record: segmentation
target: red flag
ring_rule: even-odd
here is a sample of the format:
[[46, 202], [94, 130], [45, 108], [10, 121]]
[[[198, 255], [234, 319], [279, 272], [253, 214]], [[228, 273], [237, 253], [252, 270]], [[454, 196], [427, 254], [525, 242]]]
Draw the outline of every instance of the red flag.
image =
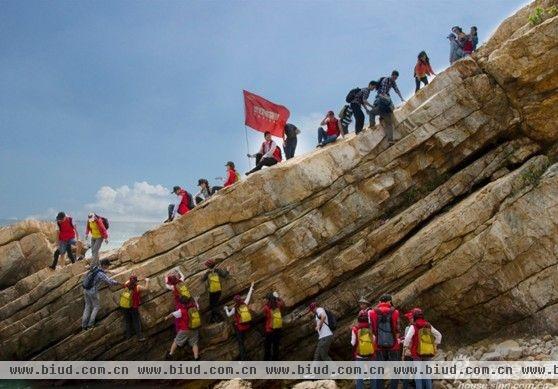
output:
[[290, 115], [289, 110], [284, 106], [275, 104], [259, 96], [244, 90], [243, 90], [245, 106], [245, 124], [250, 127], [258, 131], [264, 132], [268, 131], [273, 135], [279, 137], [283, 137], [284, 127]]

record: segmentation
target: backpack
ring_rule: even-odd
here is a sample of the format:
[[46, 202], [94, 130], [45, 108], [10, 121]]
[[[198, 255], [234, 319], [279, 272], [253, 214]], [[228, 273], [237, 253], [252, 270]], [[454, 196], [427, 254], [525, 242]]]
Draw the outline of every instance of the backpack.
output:
[[188, 309], [189, 325], [189, 329], [196, 329], [200, 327], [201, 325], [201, 317], [199, 311], [196, 307], [191, 307]]
[[191, 210], [195, 207], [195, 204], [193, 200], [192, 196], [189, 192], [185, 191], [185, 194], [187, 197], [188, 208]]
[[389, 349], [393, 347], [395, 343], [394, 328], [393, 330], [391, 321], [394, 310], [393, 306], [387, 313], [384, 313], [378, 308], [375, 309], [378, 319], [377, 330], [378, 334], [377, 335], [378, 337], [377, 342], [378, 346], [382, 348]]
[[98, 273], [103, 271], [99, 268], [94, 269], [94, 270], [87, 273], [83, 280], [82, 285], [85, 290], [89, 290], [94, 286], [94, 282], [97, 274]]
[[354, 88], [349, 91], [346, 97], [345, 101], [350, 104], [354, 99], [359, 92], [360, 92], [360, 88]]
[[428, 324], [427, 326], [423, 327], [418, 330], [418, 339], [417, 354], [422, 357], [432, 357], [435, 355], [436, 351], [435, 339], [432, 333], [431, 328]]
[[249, 308], [246, 304], [242, 304], [237, 308], [240, 323], [245, 324], [250, 323], [252, 319], [251, 313]]
[[132, 292], [129, 288], [125, 288], [123, 292], [121, 293], [120, 297], [119, 306], [122, 308], [131, 308], [132, 304]]
[[332, 332], [336, 330], [337, 326], [337, 320], [335, 316], [332, 312], [327, 309], [324, 308], [327, 318], [327, 323], [324, 322], [324, 324], [326, 324]]
[[106, 217], [98, 216], [102, 221], [105, 228], [107, 231], [109, 228], [109, 222], [107, 218]]
[[282, 316], [281, 312], [279, 308], [276, 308], [272, 310], [272, 329], [278, 329], [282, 328]]
[[349, 105], [344, 105], [339, 112], [338, 116], [342, 121], [345, 116], [347, 112], [347, 107], [348, 109]]
[[371, 356], [374, 352], [373, 336], [369, 328], [362, 328], [357, 331], [357, 345], [356, 352], [359, 356], [364, 357]]
[[217, 272], [211, 271], [208, 276], [208, 288], [210, 293], [220, 292], [222, 290], [221, 285], [220, 278]]
[[181, 281], [182, 282], [177, 283], [176, 285], [176, 289], [179, 295], [180, 296], [187, 299], [191, 297], [190, 291], [185, 283]]

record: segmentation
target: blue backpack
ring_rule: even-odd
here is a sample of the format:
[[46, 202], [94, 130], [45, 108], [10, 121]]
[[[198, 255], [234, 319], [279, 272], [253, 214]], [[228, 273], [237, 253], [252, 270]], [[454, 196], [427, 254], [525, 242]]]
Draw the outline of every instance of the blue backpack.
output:
[[82, 285], [85, 290], [89, 290], [94, 286], [95, 280], [96, 277], [99, 272], [102, 272], [102, 269], [98, 268], [96, 268], [93, 270], [88, 272], [84, 278]]

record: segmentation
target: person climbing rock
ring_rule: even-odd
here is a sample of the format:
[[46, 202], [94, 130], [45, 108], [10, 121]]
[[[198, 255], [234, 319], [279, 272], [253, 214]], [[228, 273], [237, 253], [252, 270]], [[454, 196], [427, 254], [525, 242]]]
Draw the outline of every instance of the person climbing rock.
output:
[[283, 136], [284, 142], [283, 146], [285, 154], [285, 158], [288, 160], [294, 157], [297, 144], [297, 135], [300, 134], [300, 130], [294, 125], [290, 123], [286, 123], [284, 127], [284, 134]]
[[378, 83], [375, 81], [370, 81], [367, 87], [363, 88], [356, 88], [350, 91], [347, 96], [346, 100], [350, 105], [350, 107], [355, 118], [355, 133], [358, 134], [361, 132], [364, 126], [364, 114], [361, 108], [361, 106], [365, 108], [368, 111], [367, 107], [371, 109], [374, 107], [367, 101], [369, 97], [371, 91], [378, 88]]
[[[392, 306], [392, 296], [387, 294], [380, 297], [380, 300], [377, 306], [369, 311], [369, 322], [374, 335], [376, 339], [376, 359], [379, 361], [400, 361], [399, 354], [400, 345], [399, 340], [399, 311]], [[398, 380], [390, 380], [390, 389], [397, 389]], [[377, 384], [382, 387], [384, 381], [378, 380]]]
[[[403, 345], [405, 350], [406, 349], [410, 350], [411, 358], [416, 361], [429, 361], [435, 356], [437, 347], [441, 342], [442, 337], [441, 333], [432, 326], [429, 322], [425, 320], [423, 311], [417, 308], [413, 310], [413, 322], [406, 334]], [[415, 385], [416, 389], [432, 389], [432, 379], [415, 379]]]
[[252, 155], [247, 153], [248, 158], [256, 158], [256, 166], [245, 174], [248, 175], [260, 170], [265, 166], [269, 167], [281, 162], [282, 158], [281, 150], [273, 140], [272, 140], [270, 132], [264, 132], [264, 141], [262, 144], [258, 153]]
[[333, 340], [333, 332], [330, 326], [329, 318], [324, 308], [318, 306], [317, 302], [312, 302], [308, 307], [308, 312], [313, 314], [316, 324], [315, 330], [318, 334], [318, 342], [314, 354], [314, 361], [330, 361], [332, 360], [328, 353]]
[[405, 100], [402, 96], [400, 91], [396, 83], [399, 76], [399, 72], [397, 70], [393, 70], [390, 77], [383, 77], [380, 79], [377, 94], [383, 97], [387, 97], [391, 100], [390, 94], [389, 93], [392, 88], [397, 94], [402, 102], [405, 102]]
[[182, 347], [187, 343], [191, 346], [195, 361], [199, 360], [199, 329], [201, 326], [201, 318], [197, 298], [188, 298], [180, 297], [180, 303], [175, 311], [166, 316], [166, 320], [174, 319], [175, 321], [176, 335], [171, 346], [170, 351], [166, 354], [165, 359], [172, 359], [175, 352], [178, 347]]
[[420, 90], [421, 81], [424, 85], [428, 85], [428, 76], [435, 75], [430, 64], [429, 59], [425, 51], [421, 51], [418, 55], [417, 62], [414, 69], [415, 85], [415, 93]]
[[132, 333], [133, 331], [140, 341], [145, 341], [145, 339], [142, 335], [141, 322], [139, 311], [139, 307], [141, 303], [141, 292], [149, 292], [149, 278], [145, 278], [145, 285], [143, 286], [139, 285], [138, 277], [135, 275], [131, 275], [128, 281], [126, 281], [124, 290], [120, 297], [120, 307], [124, 317], [126, 338], [128, 339], [132, 337]]
[[193, 203], [191, 195], [184, 189], [179, 186], [174, 186], [171, 194], [175, 194], [177, 197], [177, 203], [168, 205], [168, 217], [165, 223], [173, 220], [178, 217], [177, 215], [183, 216], [190, 211], [193, 207]]
[[[318, 147], [322, 147], [330, 143], [335, 142], [339, 135], [344, 136], [340, 130], [339, 122], [335, 115], [333, 111], [328, 111], [325, 118], [321, 121], [320, 126], [318, 129]], [[322, 126], [327, 126], [327, 131], [324, 130]]]
[[[375, 349], [374, 345], [375, 343], [374, 336], [370, 328], [368, 317], [368, 312], [366, 309], [360, 310], [357, 319], [357, 324], [351, 328], [351, 344], [353, 348], [353, 353], [355, 361], [371, 361], [375, 360]], [[364, 379], [357, 379], [355, 383], [355, 389], [364, 389]], [[374, 381], [370, 380], [370, 389], [374, 389]]]
[[251, 328], [252, 316], [249, 306], [250, 301], [254, 288], [254, 282], [252, 282], [248, 293], [244, 300], [240, 295], [236, 295], [233, 297], [234, 305], [230, 310], [225, 304], [224, 308], [227, 317], [233, 317], [234, 321], [234, 327], [236, 339], [239, 347], [240, 360], [245, 361], [247, 360], [247, 355], [245, 345], [245, 339], [247, 331]]
[[91, 267], [85, 275], [82, 283], [84, 298], [84, 309], [82, 317], [82, 329], [85, 330], [93, 328], [95, 324], [96, 316], [100, 307], [100, 302], [98, 290], [102, 284], [106, 284], [110, 286], [120, 285], [119, 282], [107, 276], [106, 271], [110, 265], [110, 261], [107, 259], [102, 259], [99, 267]]
[[265, 335], [264, 344], [264, 361], [274, 361], [279, 360], [280, 346], [283, 318], [282, 318], [284, 306], [285, 306], [283, 301], [279, 296], [277, 292], [269, 293], [265, 296], [266, 302], [263, 307], [264, 321], [264, 331]]
[[182, 273], [178, 267], [176, 267], [167, 274], [164, 279], [165, 283], [165, 287], [173, 292], [173, 300], [178, 308], [181, 294], [185, 298], [190, 298], [190, 293], [188, 289], [184, 283], [185, 279], [184, 275]]
[[60, 266], [65, 267], [65, 255], [67, 254], [73, 264], [75, 261], [75, 257], [72, 251], [72, 246], [77, 244], [77, 239], [79, 239], [78, 232], [73, 222], [72, 217], [68, 216], [63, 212], [59, 212], [56, 217], [56, 222], [58, 226], [58, 246], [53, 255], [53, 262], [49, 267], [53, 270], [55, 270], [60, 256], [61, 257]]
[[204, 274], [203, 279], [206, 283], [209, 296], [209, 302], [211, 314], [210, 319], [210, 323], [220, 322], [222, 319], [219, 309], [219, 301], [222, 291], [222, 287], [221, 278], [228, 278], [229, 274], [228, 270], [216, 268], [216, 262], [212, 259], [208, 259], [205, 263], [205, 265], [209, 270]]
[[92, 258], [90, 264], [91, 267], [99, 266], [99, 253], [103, 240], [107, 245], [109, 236], [108, 231], [108, 223], [107, 219], [90, 212], [88, 215], [88, 219], [86, 225], [85, 239], [88, 240], [91, 235], [91, 244]]

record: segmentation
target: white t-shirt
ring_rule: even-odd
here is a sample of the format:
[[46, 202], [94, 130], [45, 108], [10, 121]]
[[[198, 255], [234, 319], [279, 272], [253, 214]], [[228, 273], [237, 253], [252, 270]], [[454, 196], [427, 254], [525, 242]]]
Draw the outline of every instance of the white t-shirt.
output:
[[320, 331], [319, 332], [319, 339], [329, 336], [333, 335], [333, 333], [329, 327], [328, 324], [328, 320], [327, 315], [324, 308], [318, 307], [316, 310], [316, 316], [315, 318], [317, 326], [320, 322], [320, 317], [324, 317], [325, 319]]

